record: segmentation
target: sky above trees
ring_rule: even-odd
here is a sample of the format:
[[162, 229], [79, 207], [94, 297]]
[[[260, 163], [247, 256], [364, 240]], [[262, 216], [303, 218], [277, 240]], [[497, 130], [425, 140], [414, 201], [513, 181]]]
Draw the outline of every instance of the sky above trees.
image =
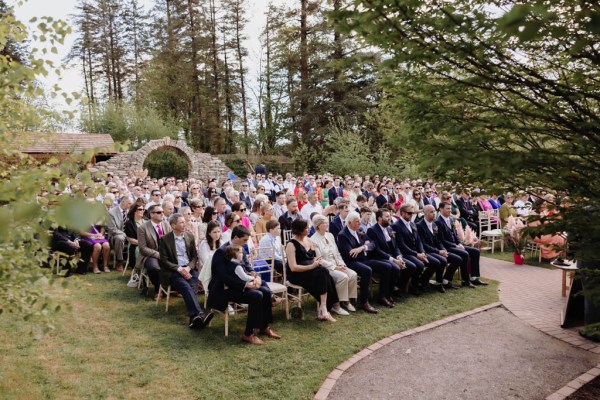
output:
[[[248, 66], [249, 72], [248, 77], [250, 86], [255, 84], [260, 56], [260, 45], [258, 35], [263, 28], [266, 21], [265, 13], [269, 2], [265, 0], [248, 0], [248, 10], [249, 22], [246, 28], [248, 39], [246, 47], [249, 49]], [[71, 23], [72, 17], [76, 12], [76, 6], [77, 0], [62, 0], [58, 1], [38, 0], [26, 0], [25, 4], [15, 7], [16, 17], [22, 21], [29, 29], [36, 27], [28, 22], [31, 18], [45, 16], [62, 19]], [[48, 89], [57, 83], [65, 92], [81, 91], [84, 85], [83, 78], [80, 71], [76, 66], [70, 65], [65, 70], [60, 77], [51, 72], [41, 81]], [[66, 37], [64, 45], [58, 46], [58, 54], [50, 54], [46, 57], [54, 61], [59, 65], [63, 65], [63, 61], [69, 52], [77, 35], [73, 33]], [[76, 111], [74, 106], [69, 106], [60, 98], [55, 105], [60, 108], [72, 109]], [[140, 0], [147, 9], [154, 5], [155, 0]], [[272, 4], [283, 4], [286, 0], [272, 0]], [[79, 130], [75, 122], [68, 130], [73, 131]], [[8, 4], [17, 4], [14, 0], [8, 0]], [[31, 43], [31, 48], [36, 44]]]

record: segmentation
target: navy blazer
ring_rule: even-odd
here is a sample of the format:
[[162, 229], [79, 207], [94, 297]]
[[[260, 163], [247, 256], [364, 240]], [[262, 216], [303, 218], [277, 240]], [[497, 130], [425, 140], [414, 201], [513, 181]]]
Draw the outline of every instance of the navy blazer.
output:
[[460, 242], [454, 226], [454, 220], [452, 217], [451, 220], [452, 227], [450, 229], [444, 220], [441, 215], [434, 221], [438, 228], [438, 237], [440, 241], [446, 249], [452, 248], [457, 246]]
[[435, 221], [432, 222], [433, 234], [429, 229], [425, 220], [421, 220], [420, 222], [416, 224], [423, 247], [427, 253], [432, 253], [439, 254], [439, 251], [446, 250], [440, 240], [438, 236], [438, 227], [435, 223]]
[[337, 238], [339, 234], [344, 228], [341, 218], [339, 214], [337, 214], [331, 221], [329, 224], [329, 231], [333, 236], [335, 239], [337, 244]]
[[328, 195], [329, 205], [333, 205], [336, 198], [339, 197], [343, 197], [343, 188], [340, 184], [337, 191], [333, 185], [328, 191]]
[[417, 228], [414, 222], [410, 222], [411, 230], [409, 231], [403, 221], [399, 220], [393, 224], [392, 228], [396, 234], [396, 243], [403, 255], [408, 256], [417, 256], [418, 253], [424, 253], [423, 245], [419, 236]]
[[[240, 293], [244, 291], [246, 286], [246, 282], [241, 280], [235, 273], [236, 264], [229, 263], [225, 260], [224, 249], [232, 243], [228, 242], [219, 247], [214, 253], [211, 264], [212, 277], [208, 289], [209, 290], [207, 302], [207, 307], [223, 311], [227, 308], [228, 300], [225, 291], [225, 285], [231, 291], [235, 291]], [[245, 254], [244, 255], [244, 262], [247, 272], [250, 272]]]
[[[364, 252], [359, 253], [356, 258], [350, 257], [350, 251], [361, 246], [365, 245], [365, 242], [368, 238], [366, 234], [358, 233], [359, 241], [357, 241], [355, 237], [350, 232], [347, 226], [340, 231], [337, 237], [338, 241], [338, 249], [345, 263], [349, 265], [354, 262], [359, 261], [365, 261], [367, 257]], [[373, 250], [374, 246], [371, 242], [367, 247], [366, 252]]]
[[382, 208], [382, 206], [386, 203], [393, 203], [391, 196], [388, 195], [388, 199], [390, 200], [386, 200], [385, 196], [383, 194], [379, 194], [376, 198], [375, 201], [378, 208]]
[[382, 227], [378, 224], [375, 224], [367, 230], [367, 236], [371, 239], [374, 244], [374, 248], [372, 252], [369, 253], [370, 258], [389, 260], [390, 257], [395, 258], [402, 255], [396, 245], [394, 238], [395, 234], [391, 228], [387, 228], [391, 241], [389, 242], [386, 241]]

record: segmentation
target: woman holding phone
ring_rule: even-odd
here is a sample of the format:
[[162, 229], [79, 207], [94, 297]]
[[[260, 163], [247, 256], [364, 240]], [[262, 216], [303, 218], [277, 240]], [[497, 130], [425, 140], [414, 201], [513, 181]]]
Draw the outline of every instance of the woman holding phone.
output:
[[338, 299], [334, 285], [327, 269], [320, 266], [321, 258], [316, 258], [314, 245], [307, 236], [309, 231], [308, 224], [305, 220], [297, 219], [291, 223], [292, 239], [287, 243], [286, 252], [288, 262], [286, 267], [287, 271], [287, 278], [291, 283], [301, 286], [305, 289], [319, 302], [319, 306], [317, 319], [324, 321], [336, 322], [329, 312], [333, 305], [338, 303]]

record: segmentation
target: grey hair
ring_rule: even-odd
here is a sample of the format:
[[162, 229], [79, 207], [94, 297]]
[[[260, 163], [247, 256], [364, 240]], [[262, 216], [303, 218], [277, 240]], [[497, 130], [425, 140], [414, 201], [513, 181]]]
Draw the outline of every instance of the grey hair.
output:
[[184, 218], [184, 216], [182, 214], [178, 213], [173, 213], [169, 218], [169, 224], [172, 225], [178, 222], [179, 218]]
[[360, 220], [360, 214], [355, 211], [350, 211], [345, 220], [347, 224], [351, 222], [356, 220]]

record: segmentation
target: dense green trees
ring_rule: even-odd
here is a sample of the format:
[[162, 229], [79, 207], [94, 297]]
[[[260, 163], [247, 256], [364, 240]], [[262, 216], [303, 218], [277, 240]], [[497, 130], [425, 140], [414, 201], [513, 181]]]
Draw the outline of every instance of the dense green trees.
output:
[[577, 2], [558, 0], [542, 0], [510, 3], [469, 0], [456, 1], [451, 3], [426, 1], [357, 0], [336, 15], [343, 21], [344, 31], [359, 33], [366, 42], [381, 49], [386, 55], [385, 69], [386, 107], [398, 119], [401, 137], [410, 151], [421, 156], [421, 165], [436, 177], [478, 185], [522, 189], [541, 187], [568, 193], [573, 206], [565, 211], [553, 227], [569, 231], [569, 240], [578, 255], [586, 258], [599, 256], [600, 225], [588, 223], [600, 216], [599, 160], [597, 155], [600, 150], [599, 77], [600, 7], [597, 2]]

